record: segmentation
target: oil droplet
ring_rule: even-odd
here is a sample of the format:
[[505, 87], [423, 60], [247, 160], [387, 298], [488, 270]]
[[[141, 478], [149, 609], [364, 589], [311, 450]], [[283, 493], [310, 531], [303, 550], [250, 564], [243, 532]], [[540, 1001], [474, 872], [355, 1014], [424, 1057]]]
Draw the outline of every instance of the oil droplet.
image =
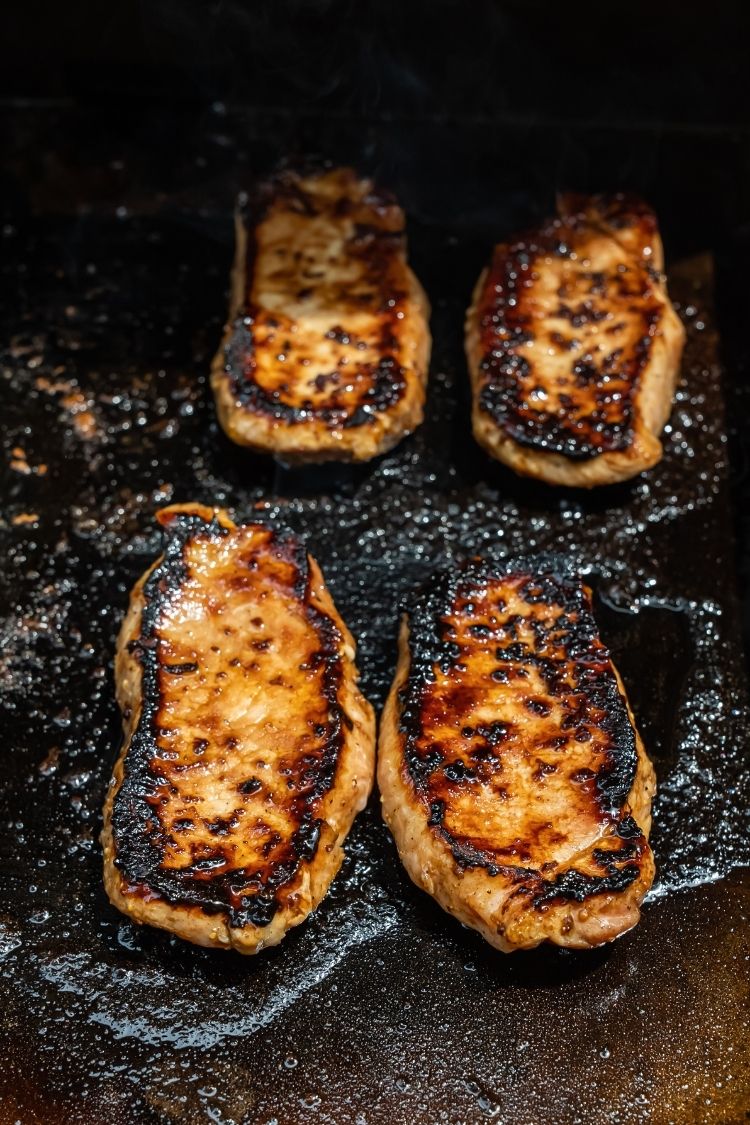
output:
[[4, 932], [0, 929], [0, 962], [2, 961], [22, 945], [21, 938], [16, 935]]

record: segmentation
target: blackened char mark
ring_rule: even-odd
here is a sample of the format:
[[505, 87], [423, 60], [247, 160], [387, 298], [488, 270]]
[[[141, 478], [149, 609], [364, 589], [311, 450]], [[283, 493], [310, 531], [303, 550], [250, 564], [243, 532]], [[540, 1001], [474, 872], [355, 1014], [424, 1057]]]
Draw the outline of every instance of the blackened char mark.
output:
[[[584, 886], [596, 894], [636, 877], [610, 865], [616, 860], [630, 859], [646, 845], [643, 834], [631, 816], [623, 816], [623, 808], [636, 776], [638, 758], [635, 734], [606, 649], [601, 642], [586, 588], [565, 559], [553, 555], [536, 558], [516, 558], [498, 562], [475, 559], [439, 572], [405, 600], [403, 607], [409, 622], [410, 665], [408, 679], [399, 697], [405, 760], [415, 792], [429, 811], [428, 822], [449, 847], [458, 866], [465, 868], [483, 867], [491, 876], [501, 873], [534, 889], [543, 904], [548, 891], [558, 898]], [[445, 619], [464, 598], [466, 607], [472, 607], [472, 597], [487, 584], [521, 578], [523, 598], [529, 604], [559, 608], [555, 644], [564, 646], [565, 658], [562, 665], [517, 642], [496, 651], [497, 660], [512, 673], [534, 664], [552, 696], [572, 692], [564, 677], [576, 676], [574, 695], [583, 695], [587, 716], [574, 716], [571, 731], [586, 717], [601, 715], [596, 722], [609, 747], [599, 772], [591, 771], [592, 793], [603, 821], [613, 821], [617, 834], [626, 842], [617, 853], [602, 853], [604, 868], [602, 876], [577, 874], [549, 883], [528, 867], [498, 863], [498, 856], [454, 835], [444, 826], [445, 794], [473, 784], [474, 770], [463, 766], [460, 771], [444, 769], [444, 757], [426, 733], [428, 694], [436, 679], [435, 668], [448, 677], [461, 658], [461, 646], [451, 639]], [[476, 747], [468, 756], [481, 767], [485, 761], [491, 765], [512, 725], [498, 722], [482, 728], [465, 727], [461, 734]], [[545, 638], [540, 625], [537, 638], [541, 650]], [[540, 702], [532, 696], [528, 702], [538, 711]], [[512, 634], [513, 618], [507, 620]]]
[[[512, 439], [523, 446], [584, 462], [605, 452], [623, 451], [632, 445], [634, 434], [634, 403], [644, 369], [649, 362], [662, 307], [654, 297], [654, 277], [645, 263], [631, 261], [626, 270], [606, 276], [571, 265], [578, 277], [574, 300], [563, 299], [554, 315], [568, 321], [573, 331], [586, 325], [599, 325], [605, 341], [609, 309], [640, 325], [636, 341], [626, 353], [602, 350], [572, 362], [568, 386], [551, 409], [545, 409], [538, 393], [544, 382], [543, 374], [536, 375], [536, 355], [522, 348], [540, 328], [529, 311], [538, 272], [544, 271], [543, 257], [570, 259], [576, 238], [600, 216], [602, 226], [610, 225], [614, 231], [638, 222], [655, 231], [654, 214], [641, 202], [618, 197], [589, 199], [600, 209], [593, 213], [574, 210], [496, 249], [478, 303], [481, 381], [478, 406]], [[572, 343], [556, 332], [549, 332], [549, 340], [541, 340], [542, 353], [548, 344], [565, 354]]]
[[628, 816], [624, 818], [617, 827], [617, 834], [622, 842], [617, 849], [595, 849], [591, 857], [603, 874], [584, 873], [574, 868], [562, 873], [552, 880], [540, 880], [537, 886], [532, 885], [533, 905], [536, 910], [543, 910], [554, 903], [566, 901], [584, 902], [588, 898], [607, 893], [621, 893], [637, 879], [641, 871], [640, 862], [647, 847], [645, 838], [633, 818]]
[[574, 869], [565, 872], [552, 881], [540, 881], [542, 888], [533, 894], [533, 907], [538, 910], [548, 907], [554, 903], [565, 901], [583, 902], [588, 898], [607, 893], [621, 893], [637, 879], [640, 873], [640, 866], [635, 863], [629, 863], [622, 867], [602, 876], [586, 874]]
[[[138, 725], [133, 733], [123, 765], [123, 780], [112, 807], [112, 831], [115, 848], [115, 865], [129, 885], [129, 893], [163, 900], [173, 905], [198, 907], [207, 914], [224, 914], [233, 927], [268, 925], [279, 908], [279, 892], [296, 874], [302, 862], [311, 862], [317, 849], [322, 822], [314, 815], [321, 799], [333, 785], [343, 737], [341, 710], [338, 702], [342, 678], [339, 633], [332, 619], [311, 604], [311, 577], [306, 551], [295, 535], [285, 530], [271, 530], [276, 547], [295, 567], [294, 596], [302, 602], [321, 643], [316, 659], [324, 664], [323, 689], [331, 718], [312, 786], [309, 782], [309, 765], [299, 767], [308, 771], [306, 782], [294, 803], [293, 818], [298, 826], [285, 847], [275, 849], [275, 857], [258, 872], [219, 871], [228, 859], [222, 847], [222, 825], [216, 824], [214, 853], [187, 867], [178, 869], [161, 866], [166, 842], [150, 801], [163, 779], [152, 767], [159, 757], [158, 719], [163, 699], [159, 684], [158, 635], [162, 611], [179, 592], [188, 575], [185, 553], [192, 536], [220, 540], [232, 532], [215, 518], [209, 522], [197, 515], [181, 513], [172, 518], [164, 534], [163, 557], [144, 584], [140, 634], [131, 649], [142, 665], [142, 707]], [[259, 784], [252, 779], [245, 792], [254, 792]], [[270, 526], [260, 515], [254, 522]]]
[[[381, 325], [379, 343], [380, 360], [376, 363], [358, 363], [355, 368], [363, 377], [358, 395], [343, 398], [333, 390], [325, 407], [309, 402], [288, 402], [280, 390], [269, 391], [258, 383], [256, 376], [254, 326], [262, 311], [249, 301], [258, 251], [256, 231], [274, 204], [280, 201], [300, 213], [313, 217], [316, 213], [313, 196], [301, 187], [297, 168], [282, 170], [259, 187], [251, 198], [245, 201], [240, 212], [247, 234], [245, 273], [245, 292], [248, 298], [241, 314], [234, 321], [232, 334], [225, 348], [225, 370], [237, 404], [254, 414], [263, 414], [293, 426], [314, 420], [330, 428], [352, 429], [369, 424], [400, 401], [406, 391], [406, 371], [398, 361], [399, 330], [404, 294], [395, 292], [388, 295], [378, 310]], [[380, 279], [387, 275], [389, 259], [405, 242], [405, 230], [382, 229], [372, 224], [356, 223], [348, 245], [349, 253], [365, 262], [368, 276], [376, 291]], [[363, 202], [377, 211], [392, 208], [396, 201], [389, 192], [373, 186]], [[304, 170], [306, 175], [330, 171], [330, 164], [315, 162]], [[343, 196], [336, 212], [344, 217], [352, 201]]]
[[[244, 315], [236, 319], [233, 332], [226, 349], [226, 371], [229, 376], [236, 401], [253, 414], [265, 414], [274, 419], [291, 424], [300, 424], [313, 419], [331, 428], [342, 426], [347, 429], [369, 424], [381, 413], [396, 405], [403, 396], [406, 386], [405, 371], [393, 354], [385, 354], [377, 364], [360, 365], [360, 370], [366, 374], [365, 385], [355, 402], [341, 403], [333, 393], [328, 407], [314, 407], [312, 403], [295, 405], [285, 401], [281, 391], [268, 391], [254, 379], [254, 342], [252, 328], [258, 310], [250, 308]], [[389, 328], [385, 327], [382, 334], [392, 340]]]

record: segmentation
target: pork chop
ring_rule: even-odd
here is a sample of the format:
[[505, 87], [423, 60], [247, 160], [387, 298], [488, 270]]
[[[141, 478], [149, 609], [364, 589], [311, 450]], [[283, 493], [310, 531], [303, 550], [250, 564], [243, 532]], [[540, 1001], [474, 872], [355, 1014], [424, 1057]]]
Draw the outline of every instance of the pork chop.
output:
[[188, 504], [166, 508], [157, 515], [165, 530], [164, 553], [135, 585], [117, 645], [116, 686], [124, 724], [124, 741], [105, 804], [103, 833], [105, 886], [112, 903], [136, 921], [159, 927], [197, 944], [254, 953], [278, 942], [321, 901], [343, 859], [343, 844], [356, 813], [365, 806], [373, 779], [375, 731], [373, 711], [358, 690], [352, 638], [336, 610], [317, 565], [293, 535], [261, 522], [235, 524], [223, 510]]
[[410, 600], [402, 623], [398, 669], [381, 721], [378, 774], [384, 816], [410, 878], [464, 924], [477, 930], [501, 951], [531, 948], [545, 941], [574, 948], [595, 947], [629, 930], [639, 921], [640, 905], [655, 876], [653, 856], [648, 843], [655, 775], [634, 723], [620, 678], [600, 637], [592, 614], [591, 591], [561, 566], [522, 560], [501, 565], [475, 560], [455, 571], [438, 574]]
[[365, 461], [390, 449], [422, 421], [431, 342], [428, 299], [407, 263], [403, 212], [393, 199], [345, 167], [304, 175], [287, 170], [267, 184], [251, 209], [238, 215], [236, 253], [228, 325], [212, 368], [211, 379], [221, 424], [232, 441], [289, 463], [336, 460]]
[[559, 215], [534, 231], [497, 246], [490, 267], [481, 274], [467, 315], [466, 346], [473, 396], [472, 420], [475, 438], [486, 451], [518, 472], [557, 485], [589, 487], [629, 479], [654, 465], [662, 457], [660, 434], [669, 417], [686, 333], [667, 295], [663, 266], [663, 253], [655, 216], [642, 202], [620, 195], [610, 197], [565, 195], [558, 202]]

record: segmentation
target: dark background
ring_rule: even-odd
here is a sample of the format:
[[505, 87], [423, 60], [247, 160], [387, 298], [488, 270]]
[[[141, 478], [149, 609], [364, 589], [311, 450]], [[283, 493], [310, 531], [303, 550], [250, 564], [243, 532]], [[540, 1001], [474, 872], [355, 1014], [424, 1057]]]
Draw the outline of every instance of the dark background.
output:
[[213, 0], [123, 0], [115, 4], [81, 1], [64, 5], [47, 2], [4, 4], [5, 35], [0, 90], [5, 97], [98, 99], [162, 99], [196, 104], [218, 98], [257, 105], [361, 114], [484, 115], [490, 120], [512, 117], [709, 128], [747, 124], [747, 50], [750, 15], [744, 3], [551, 3], [538, 0], [303, 0]]

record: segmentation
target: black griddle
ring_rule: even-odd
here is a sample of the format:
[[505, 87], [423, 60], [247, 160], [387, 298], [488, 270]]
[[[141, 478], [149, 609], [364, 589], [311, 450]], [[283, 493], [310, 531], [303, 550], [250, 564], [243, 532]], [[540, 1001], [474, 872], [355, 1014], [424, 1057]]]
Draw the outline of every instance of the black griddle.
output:
[[[507, 121], [490, 132], [484, 120], [365, 121], [343, 116], [232, 111], [219, 104], [199, 112], [167, 107], [26, 106], [7, 112], [6, 223], [2, 233], [2, 523], [0, 527], [1, 852], [0, 881], [0, 1123], [101, 1125], [170, 1122], [411, 1124], [417, 1122], [742, 1122], [750, 1099], [747, 981], [750, 841], [748, 835], [747, 696], [736, 587], [733, 528], [744, 485], [731, 492], [712, 249], [720, 266], [718, 292], [734, 291], [739, 249], [731, 240], [732, 177], [747, 174], [740, 138], [732, 131], [566, 128]], [[111, 675], [114, 641], [130, 586], [160, 550], [153, 512], [167, 502], [189, 500], [230, 506], [242, 517], [261, 502], [270, 516], [304, 534], [358, 643], [363, 691], [380, 707], [394, 669], [399, 600], [434, 567], [465, 555], [560, 551], [577, 563], [595, 589], [598, 619], [622, 675], [660, 779], [652, 840], [660, 872], [640, 926], [610, 947], [584, 955], [548, 948], [507, 957], [493, 951], [408, 883], [373, 799], [351, 832], [346, 863], [321, 908], [278, 948], [251, 959], [201, 950], [127, 921], [108, 904], [101, 884], [100, 809], [121, 734]], [[412, 265], [432, 298], [434, 349], [426, 423], [394, 452], [368, 465], [287, 469], [232, 447], [217, 425], [206, 376], [226, 309], [235, 195], [293, 151], [314, 152], [376, 173], [408, 210]], [[634, 482], [586, 494], [522, 481], [481, 453], [472, 440], [461, 327], [468, 296], [494, 241], [550, 212], [556, 187], [640, 190], [658, 210], [670, 261], [670, 290], [689, 332], [683, 375], [660, 466]], [[737, 358], [744, 327], [735, 295], [721, 324]], [[733, 420], [743, 402], [729, 380]]]

